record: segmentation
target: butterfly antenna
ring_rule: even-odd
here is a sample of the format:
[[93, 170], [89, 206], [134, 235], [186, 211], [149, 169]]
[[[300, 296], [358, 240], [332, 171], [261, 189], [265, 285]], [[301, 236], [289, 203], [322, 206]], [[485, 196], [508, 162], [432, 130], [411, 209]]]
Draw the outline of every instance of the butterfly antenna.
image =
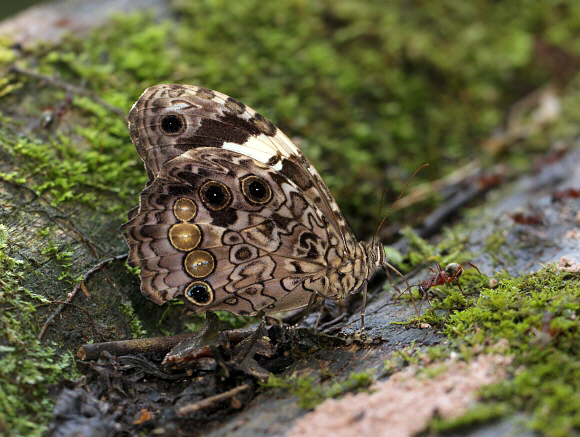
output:
[[[394, 267], [385, 260], [382, 266], [384, 270], [387, 275], [388, 279], [391, 284], [395, 289], [400, 296], [404, 291], [409, 290], [410, 295], [413, 306], [418, 317], [420, 314], [419, 310], [418, 310], [409, 284], [405, 276]], [[403, 189], [396, 199], [392, 204], [387, 212], [379, 224], [375, 233], [373, 240], [378, 240], [378, 234], [384, 223], [386, 219], [389, 215], [392, 209], [405, 192], [410, 182], [415, 176], [419, 171], [429, 165], [425, 164], [416, 169], [415, 171], [408, 180], [405, 185]], [[401, 291], [395, 284], [388, 269], [391, 269], [397, 276], [401, 277], [407, 286], [405, 290]], [[382, 199], [381, 201], [381, 210], [382, 208]], [[385, 190], [383, 194], [384, 197]]]
[[388, 189], [385, 188], [382, 193], [380, 207], [379, 212], [377, 217], [377, 221], [379, 221], [381, 218], [382, 214], [382, 210], [386, 193], [387, 193]]
[[[406, 183], [403, 189], [396, 199], [392, 204], [380, 223], [375, 233], [375, 238], [377, 238], [378, 234], [384, 223], [386, 219], [397, 202], [398, 202], [405, 192], [408, 186], [411, 181], [419, 171], [428, 166], [429, 164], [426, 163], [421, 166], [417, 169], [415, 171], [410, 177]], [[381, 209], [382, 207], [382, 199], [381, 201]], [[384, 194], [386, 190], [382, 193]]]

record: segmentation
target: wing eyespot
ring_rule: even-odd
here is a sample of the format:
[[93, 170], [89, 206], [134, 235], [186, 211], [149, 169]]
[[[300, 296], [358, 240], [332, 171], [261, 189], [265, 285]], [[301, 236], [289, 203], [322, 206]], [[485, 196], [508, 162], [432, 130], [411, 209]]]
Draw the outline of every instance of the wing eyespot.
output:
[[169, 229], [168, 236], [171, 246], [180, 251], [190, 251], [196, 248], [199, 244], [201, 240], [201, 231], [196, 224], [189, 223], [179, 223], [172, 225]]
[[230, 202], [232, 198], [230, 191], [225, 185], [217, 181], [210, 180], [203, 184], [200, 190], [200, 197], [205, 206], [211, 210], [216, 211], [225, 208]]
[[214, 295], [213, 291], [211, 287], [208, 283], [201, 281], [196, 281], [189, 284], [185, 290], [184, 294], [186, 298], [194, 304], [200, 306], [204, 306], [208, 305], [212, 303], [214, 299]]
[[185, 130], [186, 124], [184, 117], [180, 114], [174, 113], [169, 113], [164, 115], [161, 119], [160, 128], [163, 133], [167, 135], [178, 135]]
[[272, 190], [266, 182], [259, 178], [253, 175], [244, 177], [241, 181], [241, 186], [242, 192], [245, 198], [251, 203], [255, 205], [262, 205], [267, 203], [271, 200], [272, 196]]
[[214, 258], [210, 252], [203, 250], [193, 250], [186, 255], [183, 263], [185, 270], [191, 277], [198, 278], [203, 278], [209, 275], [214, 271], [216, 262]]

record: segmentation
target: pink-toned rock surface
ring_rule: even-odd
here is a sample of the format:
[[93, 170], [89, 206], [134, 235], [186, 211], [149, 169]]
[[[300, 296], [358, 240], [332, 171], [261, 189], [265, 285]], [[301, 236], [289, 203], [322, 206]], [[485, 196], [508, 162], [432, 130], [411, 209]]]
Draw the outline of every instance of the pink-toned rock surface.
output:
[[411, 367], [395, 374], [388, 380], [374, 385], [371, 393], [349, 394], [339, 400], [329, 399], [298, 421], [285, 437], [319, 436], [332, 437], [381, 436], [396, 437], [413, 436], [426, 428], [430, 420], [436, 414], [444, 418], [458, 417], [464, 414], [476, 400], [477, 391], [484, 386], [506, 378], [507, 374], [506, 368], [512, 361], [511, 357], [494, 354], [481, 355], [469, 363], [451, 359], [442, 364], [432, 365], [430, 371], [442, 370], [430, 378], [423, 373], [417, 374], [416, 369]]
[[567, 257], [564, 256], [560, 258], [558, 266], [559, 269], [564, 271], [573, 272], [580, 272], [580, 261]]

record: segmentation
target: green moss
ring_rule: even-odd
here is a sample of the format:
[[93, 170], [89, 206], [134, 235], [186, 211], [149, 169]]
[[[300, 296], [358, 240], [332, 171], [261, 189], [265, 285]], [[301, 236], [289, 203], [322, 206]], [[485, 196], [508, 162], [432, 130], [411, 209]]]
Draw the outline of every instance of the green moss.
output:
[[441, 323], [454, 348], [461, 351], [466, 358], [476, 350], [487, 350], [501, 340], [508, 340], [508, 349], [502, 353], [513, 354], [515, 358], [512, 369], [513, 377], [482, 389], [482, 405], [461, 419], [451, 421], [437, 420], [433, 428], [441, 430], [515, 411], [525, 412], [530, 418], [526, 424], [533, 429], [552, 436], [566, 436], [580, 432], [580, 350], [577, 345], [580, 334], [580, 275], [558, 271], [551, 266], [541, 271], [519, 278], [511, 278], [503, 274], [496, 289], [482, 289], [481, 294], [462, 311], [454, 311]]
[[401, 230], [402, 236], [409, 239], [410, 246], [406, 256], [409, 260], [410, 267], [416, 266], [427, 259], [431, 259], [435, 253], [435, 246], [419, 236], [409, 225]]
[[49, 259], [54, 259], [62, 270], [57, 280], [65, 280], [71, 284], [75, 284], [81, 280], [81, 278], [74, 278], [71, 271], [72, 259], [74, 253], [72, 249], [59, 246], [55, 242], [50, 242], [42, 248], [40, 253]]
[[436, 419], [431, 422], [431, 430], [438, 432], [447, 432], [464, 428], [474, 427], [474, 425], [488, 422], [492, 420], [500, 418], [514, 411], [513, 410], [508, 403], [497, 402], [492, 404], [478, 404], [472, 408], [464, 415], [454, 419], [444, 420]]
[[129, 322], [131, 327], [132, 337], [136, 339], [137, 338], [143, 338], [147, 336], [147, 332], [144, 328], [140, 319], [136, 315], [133, 308], [132, 304], [129, 302], [123, 302], [121, 305], [121, 309], [122, 313], [126, 316]]
[[[465, 293], [461, 294], [456, 287], [438, 287], [439, 297], [431, 300], [432, 306], [417, 322], [425, 322], [446, 334], [449, 341], [424, 351], [413, 346], [397, 352], [385, 364], [384, 374], [390, 374], [407, 365], [421, 366], [424, 352], [429, 356], [428, 362], [446, 359], [452, 351], [458, 352], [464, 360], [471, 360], [478, 352], [492, 352], [513, 355], [514, 360], [509, 370], [512, 376], [506, 380], [483, 388], [480, 392], [480, 401], [462, 417], [448, 420], [437, 418], [432, 421], [430, 430], [440, 432], [454, 430], [519, 412], [524, 414], [524, 424], [534, 430], [550, 436], [576, 435], [580, 430], [580, 352], [577, 342], [580, 337], [580, 274], [561, 272], [551, 265], [541, 271], [515, 279], [504, 272], [495, 275], [500, 284], [494, 289], [488, 289], [488, 278], [481, 276], [473, 269], [469, 269], [461, 279]], [[429, 378], [443, 369], [438, 368], [425, 373]], [[507, 346], [498, 347], [504, 341]]]
[[486, 240], [485, 245], [485, 250], [487, 254], [491, 257], [495, 265], [501, 264], [503, 262], [508, 261], [512, 261], [514, 258], [513, 254], [509, 253], [509, 250], [506, 244], [505, 236], [503, 236], [500, 232], [496, 232], [489, 235]]
[[368, 372], [363, 372], [359, 373], [351, 373], [347, 379], [341, 382], [334, 382], [329, 386], [325, 386], [313, 377], [299, 377], [295, 375], [286, 377], [279, 377], [271, 375], [267, 382], [262, 384], [263, 387], [275, 387], [290, 391], [294, 395], [299, 397], [299, 407], [306, 409], [312, 409], [325, 400], [325, 399], [338, 397], [348, 392], [364, 390], [374, 382], [374, 378], [372, 374]]
[[48, 385], [57, 383], [63, 379], [71, 379], [77, 377], [72, 352], [57, 354], [52, 348], [41, 344], [36, 337], [36, 306], [48, 304], [48, 300], [20, 285], [26, 269], [26, 264], [7, 255], [7, 237], [5, 227], [0, 224], [0, 305], [2, 309], [0, 317], [0, 432], [4, 435], [15, 435], [40, 436], [44, 429], [52, 411], [52, 401], [47, 396]]

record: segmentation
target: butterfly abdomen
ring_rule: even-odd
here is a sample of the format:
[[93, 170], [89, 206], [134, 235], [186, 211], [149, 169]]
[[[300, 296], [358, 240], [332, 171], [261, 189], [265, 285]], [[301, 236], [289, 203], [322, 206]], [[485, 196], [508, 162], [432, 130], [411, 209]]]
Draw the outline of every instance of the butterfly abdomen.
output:
[[369, 255], [371, 248], [367, 243], [361, 242], [356, 242], [354, 253], [342, 259], [332, 258], [328, 260], [329, 264], [326, 275], [329, 281], [329, 288], [324, 297], [338, 300], [345, 299], [348, 295], [356, 293], [360, 291], [377, 269], [377, 265], [371, 259]]

